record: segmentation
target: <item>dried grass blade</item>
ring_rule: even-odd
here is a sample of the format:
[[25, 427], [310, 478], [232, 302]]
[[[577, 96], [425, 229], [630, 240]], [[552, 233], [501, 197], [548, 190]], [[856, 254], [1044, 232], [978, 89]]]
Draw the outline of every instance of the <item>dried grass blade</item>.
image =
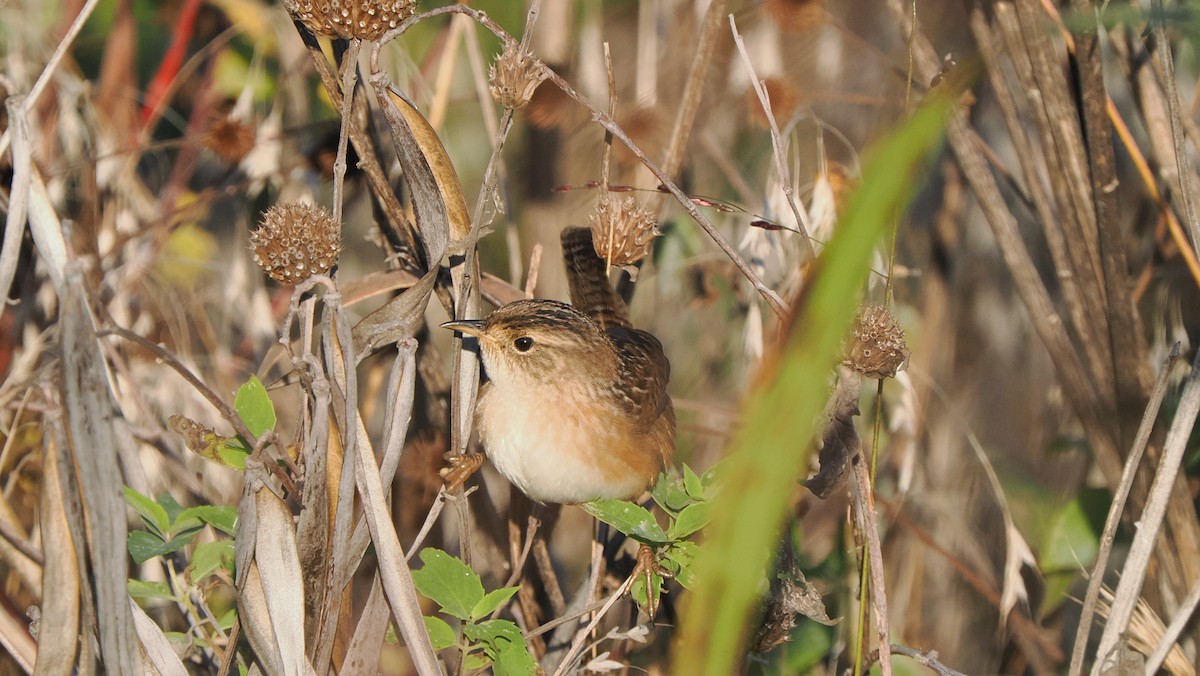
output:
[[162, 676], [187, 676], [188, 673], [161, 629], [145, 612], [138, 604], [129, 598], [129, 604], [136, 630], [141, 641], [142, 649], [140, 655], [143, 661], [144, 673], [150, 673], [152, 669]]
[[342, 668], [343, 673], [367, 674], [378, 673], [381, 651], [389, 622], [390, 611], [380, 579], [376, 574], [366, 603], [364, 607], [352, 638]]
[[0, 644], [25, 673], [32, 673], [37, 656], [38, 648], [24, 626], [24, 622], [15, 615], [7, 608], [2, 608], [0, 612]]
[[[0, 298], [7, 298], [16, 269], [25, 222], [27, 205], [30, 191], [32, 162], [28, 122], [24, 108], [25, 96], [15, 95], [9, 97], [6, 102], [9, 126], [16, 140], [13, 146], [12, 159], [12, 176], [3, 242], [0, 246]], [[5, 303], [0, 303], [0, 315], [4, 312]]]
[[1168, 432], [1163, 451], [1146, 504], [1117, 588], [1109, 617], [1102, 635], [1092, 673], [1098, 675], [1126, 631], [1141, 591], [1150, 557], [1154, 549], [1173, 488], [1176, 482], [1188, 439], [1200, 408], [1200, 353], [1198, 353], [1186, 382], [1175, 417]]
[[269, 674], [278, 674], [283, 673], [281, 657], [279, 653], [261, 576], [256, 563], [251, 559], [246, 567], [239, 566], [239, 589], [238, 600], [239, 620], [249, 642], [255, 653], [257, 660], [256, 664], [261, 663]]
[[1121, 480], [1114, 494], [1100, 539], [1098, 551], [1085, 594], [1073, 649], [1069, 673], [1075, 675], [1082, 673], [1084, 655], [1103, 581], [1103, 577], [1114, 542], [1117, 529], [1133, 484], [1134, 476], [1139, 466], [1164, 397], [1172, 364], [1178, 358], [1179, 346], [1177, 342], [1161, 367], [1154, 389], [1146, 408], [1132, 448], [1127, 457]]
[[257, 521], [256, 528], [255, 558], [261, 577], [262, 585], [284, 673], [290, 675], [315, 673], [305, 657], [304, 620], [304, 587], [297, 549], [292, 514], [287, 505], [266, 486], [260, 483], [255, 496]]
[[124, 482], [119, 469], [116, 404], [109, 389], [108, 374], [94, 329], [92, 316], [86, 303], [81, 272], [75, 267], [67, 275], [67, 293], [61, 311], [62, 339], [62, 384], [64, 408], [87, 519], [101, 652], [107, 670], [116, 673], [137, 673], [138, 644], [126, 595], [126, 509], [120, 492]]
[[34, 674], [43, 675], [71, 673], [78, 650], [80, 599], [80, 572], [67, 514], [65, 491], [62, 483], [65, 479], [58, 454], [66, 450], [59, 447], [53, 434], [47, 434], [43, 448], [43, 470], [40, 506], [40, 524], [42, 536], [44, 561], [43, 574], [42, 621], [54, 630], [40, 633]]

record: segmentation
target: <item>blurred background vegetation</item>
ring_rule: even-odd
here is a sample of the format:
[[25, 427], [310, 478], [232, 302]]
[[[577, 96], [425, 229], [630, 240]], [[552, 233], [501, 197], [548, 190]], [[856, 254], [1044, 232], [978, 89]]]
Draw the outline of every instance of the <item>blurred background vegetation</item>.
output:
[[[1200, 93], [1193, 3], [1168, 6], [1165, 46], [1155, 38], [1149, 5], [1034, 2], [731, 0], [728, 4], [787, 145], [788, 185], [776, 171], [771, 130], [728, 29], [718, 34], [677, 182], [708, 205], [701, 208], [771, 289], [795, 304], [813, 275], [786, 192], [796, 195], [819, 253], [861, 178], [861, 154], [896, 128], [940, 82], [961, 75], [968, 84], [946, 145], [913, 181], [918, 192], [874, 254], [862, 303], [892, 303], [913, 353], [907, 370], [883, 385], [863, 384], [859, 427], [870, 451], [875, 416], [881, 416], [876, 485], [893, 642], [925, 650], [964, 673], [1065, 672], [1101, 526], [1157, 371], [1175, 341], [1183, 345], [1148, 456], [1156, 461], [1200, 330], [1196, 228], [1189, 225], [1184, 195], [1199, 183], [1191, 171], [1180, 188], [1172, 121], [1194, 154]], [[265, 278], [252, 263], [248, 234], [272, 204], [299, 201], [330, 206], [339, 117], [291, 18], [280, 4], [253, 0], [102, 0], [30, 113], [34, 162], [78, 258], [102, 326], [121, 326], [163, 346], [226, 399], [254, 373], [267, 384], [283, 429], [299, 425], [300, 393], [273, 351], [293, 290]], [[658, 335], [672, 363], [671, 391], [679, 417], [678, 458], [702, 473], [722, 458], [739, 425], [739, 411], [787, 327], [647, 170], [619, 144], [613, 147], [611, 183], [660, 210], [662, 236], [638, 272], [631, 307], [634, 325]], [[28, 608], [40, 605], [45, 416], [55, 408], [59, 305], [31, 234], [25, 234], [0, 324], [0, 566], [8, 668], [19, 667]], [[617, 124], [654, 160], [665, 153], [709, 2], [695, 0], [545, 0], [528, 46], [602, 109], [609, 99], [603, 44], [611, 48]], [[533, 272], [536, 297], [566, 299], [557, 232], [586, 223], [597, 198], [606, 135], [588, 111], [545, 82], [515, 119], [479, 249], [482, 268], [520, 292]], [[487, 30], [443, 16], [422, 21], [381, 51], [381, 66], [437, 129], [473, 206], [491, 153], [499, 109], [486, 94], [486, 70], [502, 46]], [[176, 414], [220, 430], [219, 413], [153, 355], [126, 342], [104, 341], [119, 408], [136, 442], [124, 482], [148, 497], [168, 493], [185, 506], [238, 504], [242, 473], [191, 453], [166, 424]], [[745, 662], [750, 673], [836, 673], [852, 664], [859, 568], [845, 490], [820, 501], [798, 483], [786, 508], [795, 559], [840, 625], [801, 619], [790, 640]], [[434, 328], [420, 333], [418, 400], [392, 500], [399, 541], [411, 543], [442, 483], [437, 473], [448, 446], [451, 336]], [[1190, 443], [1144, 598], [1151, 647], [1199, 575], [1200, 444]], [[27, 93], [84, 2], [0, 2], [0, 54], [5, 94]], [[339, 281], [403, 267], [403, 256], [381, 231], [381, 207], [351, 151]], [[226, 631], [197, 631], [177, 591], [142, 594], [145, 609], [175, 643], [189, 669], [214, 673]], [[563, 509], [549, 547], [564, 591], [586, 577], [592, 519], [580, 510]], [[375, 357], [359, 373], [364, 417], [379, 434], [389, 362]], [[672, 633], [656, 630], [648, 647], [625, 640], [617, 655], [656, 674], [668, 668]], [[492, 589], [509, 577], [502, 539], [482, 535], [474, 567]], [[235, 607], [228, 562], [194, 586], [219, 617]], [[481, 0], [470, 3], [520, 38], [527, 3]], [[1171, 672], [1195, 673], [1199, 634], [1192, 623]], [[376, 111], [374, 133], [397, 191], [406, 200], [386, 130]], [[155, 560], [128, 568], [132, 579], [163, 583], [173, 568]], [[453, 551], [458, 541], [454, 519], [444, 517], [428, 542]], [[405, 650], [389, 641], [381, 664], [387, 673], [407, 673]], [[489, 473], [484, 488], [505, 515], [508, 485]], [[1132, 533], [1129, 520], [1105, 572], [1114, 580]], [[357, 320], [386, 300], [379, 293], [347, 308]], [[774, 442], [805, 454], [818, 440], [788, 437]], [[6, 212], [13, 169], [7, 154], [0, 162]], [[1132, 500], [1139, 511], [1149, 483], [1150, 460]], [[1174, 49], [1176, 73], [1164, 72], [1157, 50]], [[1099, 26], [1099, 51], [1078, 57], [1089, 36]], [[429, 327], [449, 318], [438, 303], [430, 303]], [[1171, 82], [1177, 85], [1181, 114], [1170, 113]], [[348, 605], [362, 605], [367, 576]], [[191, 544], [173, 565], [189, 566]], [[679, 603], [658, 621], [674, 624]], [[341, 49], [321, 39], [330, 59]], [[922, 29], [910, 43], [912, 15]], [[131, 509], [129, 528], [144, 528]]]

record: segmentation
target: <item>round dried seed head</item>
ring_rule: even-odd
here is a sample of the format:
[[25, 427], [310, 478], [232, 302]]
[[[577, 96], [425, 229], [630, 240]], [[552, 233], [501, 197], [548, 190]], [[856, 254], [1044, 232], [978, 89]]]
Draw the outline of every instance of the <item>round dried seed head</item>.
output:
[[589, 222], [597, 255], [617, 266], [630, 266], [644, 258], [650, 251], [653, 238], [661, 234], [657, 229], [657, 219], [647, 211], [630, 195], [622, 199], [610, 194], [601, 198], [589, 216]]
[[827, 20], [828, 14], [824, 8], [821, 0], [766, 0], [764, 8], [768, 15], [783, 32], [800, 32], [809, 30], [822, 24]]
[[347, 39], [376, 40], [387, 31], [396, 27], [415, 12], [416, 0], [282, 0], [289, 12], [316, 34]]
[[509, 43], [489, 70], [490, 91], [493, 99], [506, 108], [521, 109], [528, 105], [537, 87], [547, 76], [545, 67], [536, 57], [516, 43]]
[[878, 379], [895, 376], [898, 371], [906, 367], [910, 352], [905, 342], [903, 329], [889, 309], [883, 306], [867, 306], [860, 313], [856, 320], [843, 363], [867, 378]]
[[256, 133], [253, 126], [230, 117], [222, 117], [214, 122], [202, 139], [202, 144], [227, 164], [234, 165], [240, 162], [254, 147]]
[[260, 226], [250, 236], [255, 263], [273, 279], [284, 284], [295, 285], [316, 274], [324, 274], [336, 264], [341, 247], [341, 234], [339, 226], [325, 209], [304, 204], [288, 203], [273, 206], [264, 213]]

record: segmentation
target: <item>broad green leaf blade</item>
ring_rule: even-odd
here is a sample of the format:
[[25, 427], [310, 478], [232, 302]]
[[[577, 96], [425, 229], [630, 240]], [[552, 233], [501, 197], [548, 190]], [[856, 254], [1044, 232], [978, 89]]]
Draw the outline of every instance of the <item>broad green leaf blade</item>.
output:
[[163, 492], [156, 501], [164, 510], [171, 525], [171, 529], [174, 530], [180, 527], [177, 523], [179, 519], [179, 515], [185, 510], [175, 499], [170, 493]]
[[483, 587], [479, 575], [459, 559], [437, 549], [427, 548], [421, 551], [420, 557], [424, 565], [421, 569], [412, 571], [413, 580], [418, 591], [440, 605], [443, 612], [463, 620], [471, 620], [472, 610], [484, 597]]
[[760, 583], [772, 560], [794, 487], [808, 466], [810, 442], [816, 434], [816, 421], [828, 398], [826, 379], [840, 358], [841, 343], [856, 312], [874, 248], [915, 193], [914, 178], [924, 176], [923, 165], [941, 143], [947, 118], [955, 105], [953, 97], [932, 96], [910, 119], [875, 145], [864, 165], [862, 180], [815, 268], [818, 273], [808, 284], [785, 328], [788, 339], [760, 385], [749, 397], [722, 473], [721, 492], [714, 502], [715, 519], [707, 530], [705, 554], [698, 563], [700, 578], [694, 590], [675, 645], [672, 673], [679, 675], [724, 675], [741, 670], [741, 651], [763, 588]]
[[224, 506], [202, 505], [184, 510], [180, 515], [180, 520], [187, 518], [194, 518], [213, 527], [222, 532], [231, 536], [235, 535], [237, 515], [237, 508], [232, 506]]
[[129, 553], [134, 559], [136, 563], [140, 564], [155, 557], [173, 552], [185, 543], [166, 542], [154, 534], [144, 531], [134, 531], [128, 534], [127, 546]]
[[642, 543], [653, 545], [662, 545], [670, 541], [666, 534], [648, 510], [629, 502], [616, 500], [598, 500], [581, 505], [589, 514], [612, 526], [624, 534]]
[[477, 621], [486, 617], [489, 615], [510, 598], [518, 591], [519, 586], [515, 586], [497, 589], [488, 593], [472, 608], [471, 619]]
[[256, 376], [252, 375], [248, 381], [237, 389], [234, 405], [239, 416], [250, 432], [257, 437], [270, 430], [274, 429], [276, 422], [276, 416], [273, 404], [265, 388]]
[[668, 534], [673, 539], [681, 539], [687, 537], [706, 526], [711, 519], [712, 510], [711, 503], [704, 502], [691, 505], [682, 510], [672, 524]]
[[444, 621], [437, 617], [429, 616], [425, 616], [424, 621], [434, 649], [439, 651], [455, 645], [457, 641], [457, 637], [453, 629]]
[[707, 492], [702, 481], [688, 465], [684, 464], [683, 467], [684, 485], [688, 495], [697, 500], [703, 500], [707, 499]]
[[199, 583], [218, 569], [224, 568], [232, 572], [234, 557], [234, 542], [230, 540], [222, 540], [198, 544], [193, 552], [189, 569], [189, 575], [192, 583]]
[[685, 488], [683, 480], [678, 477], [667, 474], [662, 474], [651, 492], [651, 496], [659, 507], [670, 514], [674, 515], [694, 501]]
[[215, 447], [215, 456], [208, 458], [225, 465], [241, 471], [245, 471], [245, 459], [250, 455], [250, 451], [239, 438], [235, 437], [224, 438], [223, 442]]
[[158, 599], [156, 600], [175, 601], [174, 595], [171, 592], [169, 585], [165, 582], [147, 582], [139, 580], [131, 579], [127, 581], [127, 590], [130, 596], [136, 599], [145, 600]]
[[131, 506], [143, 519], [146, 525], [164, 538], [170, 527], [170, 520], [165, 509], [161, 505], [150, 498], [141, 494], [126, 485], [123, 489], [125, 502]]
[[519, 627], [509, 620], [490, 620], [481, 623], [464, 625], [464, 635], [472, 641], [484, 644], [484, 653], [494, 660], [493, 668], [496, 676], [508, 676], [513, 675], [526, 676], [537, 673], [537, 666], [527, 648]]

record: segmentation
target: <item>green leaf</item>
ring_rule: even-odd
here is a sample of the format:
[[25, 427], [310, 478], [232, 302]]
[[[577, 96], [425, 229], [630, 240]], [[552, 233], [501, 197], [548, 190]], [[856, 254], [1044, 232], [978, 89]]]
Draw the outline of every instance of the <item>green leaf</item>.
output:
[[233, 437], [228, 437], [223, 439], [222, 443], [216, 446], [215, 457], [209, 458], [220, 463], [241, 471], [245, 470], [245, 459], [251, 452], [239, 438]]
[[685, 489], [688, 495], [698, 500], [707, 500], [707, 493], [705, 486], [701, 480], [688, 465], [684, 464], [683, 467], [684, 483]]
[[225, 612], [218, 620], [218, 624], [223, 630], [228, 630], [232, 628], [238, 617], [236, 607]]
[[[630, 588], [630, 592], [631, 596], [638, 605], [648, 612], [649, 606], [647, 602], [646, 589], [646, 575], [639, 575]], [[663, 577], [657, 573], [651, 573], [654, 604], [657, 606], [661, 597], [663, 589]]]
[[483, 669], [492, 664], [492, 660], [484, 654], [478, 653], [471, 653], [465, 656], [463, 673], [474, 673]]
[[198, 544], [193, 552], [189, 567], [190, 573], [190, 578], [193, 583], [198, 583], [220, 568], [224, 568], [232, 572], [234, 560], [234, 542], [229, 539]]
[[685, 507], [694, 501], [685, 489], [684, 482], [678, 477], [667, 474], [662, 474], [652, 490], [651, 495], [657, 505], [673, 516]]
[[156, 501], [164, 510], [167, 516], [172, 529], [174, 529], [180, 514], [185, 510], [174, 498], [170, 493], [163, 492]]
[[696, 543], [688, 541], [681, 541], [672, 544], [663, 552], [661, 564], [674, 576], [675, 581], [686, 589], [692, 589], [696, 583], [694, 563], [700, 552], [700, 548]]
[[126, 486], [123, 489], [125, 501], [142, 517], [146, 525], [164, 538], [170, 527], [170, 520], [165, 509], [159, 504], [150, 498]]
[[421, 551], [420, 556], [424, 566], [412, 574], [415, 585], [421, 593], [440, 605], [443, 612], [464, 620], [471, 620], [472, 610], [484, 597], [483, 587], [479, 575], [459, 559], [435, 548], [426, 548]]
[[237, 508], [230, 506], [224, 506], [202, 505], [184, 510], [180, 515], [180, 519], [193, 518], [210, 525], [227, 535], [234, 536], [236, 532]]
[[519, 586], [508, 587], [500, 588], [486, 594], [473, 608], [471, 612], [471, 620], [477, 621], [488, 616], [518, 591]]
[[668, 534], [673, 539], [682, 539], [687, 537], [706, 526], [711, 519], [711, 503], [704, 502], [691, 505], [682, 510], [671, 525]]
[[624, 534], [644, 544], [661, 545], [671, 541], [648, 510], [629, 502], [616, 500], [598, 500], [581, 505], [589, 514], [614, 527]]
[[1066, 571], [1076, 572], [1080, 566], [1089, 567], [1094, 560], [1098, 550], [1098, 537], [1087, 517], [1080, 502], [1077, 498], [1065, 505], [1054, 517], [1040, 549], [1039, 566], [1043, 573]]
[[453, 629], [444, 621], [437, 617], [429, 616], [424, 616], [424, 621], [434, 650], [437, 651], [453, 646], [457, 643], [457, 637]]
[[155, 599], [170, 601], [174, 601], [175, 599], [167, 582], [149, 582], [133, 579], [127, 580], [127, 590], [128, 594], [136, 599], [148, 600]]
[[237, 389], [234, 405], [239, 417], [253, 435], [257, 437], [270, 430], [274, 429], [276, 422], [276, 416], [274, 408], [265, 388], [256, 376], [252, 375], [248, 381]]
[[136, 563], [140, 564], [158, 556], [176, 551], [183, 543], [176, 545], [171, 542], [165, 542], [155, 534], [145, 531], [134, 531], [129, 533], [127, 541], [127, 548]]
[[475, 624], [467, 624], [463, 626], [464, 634], [470, 641], [483, 643], [485, 655], [493, 659], [495, 676], [521, 675], [537, 674], [537, 667], [525, 644], [519, 626], [508, 620], [489, 620]]

